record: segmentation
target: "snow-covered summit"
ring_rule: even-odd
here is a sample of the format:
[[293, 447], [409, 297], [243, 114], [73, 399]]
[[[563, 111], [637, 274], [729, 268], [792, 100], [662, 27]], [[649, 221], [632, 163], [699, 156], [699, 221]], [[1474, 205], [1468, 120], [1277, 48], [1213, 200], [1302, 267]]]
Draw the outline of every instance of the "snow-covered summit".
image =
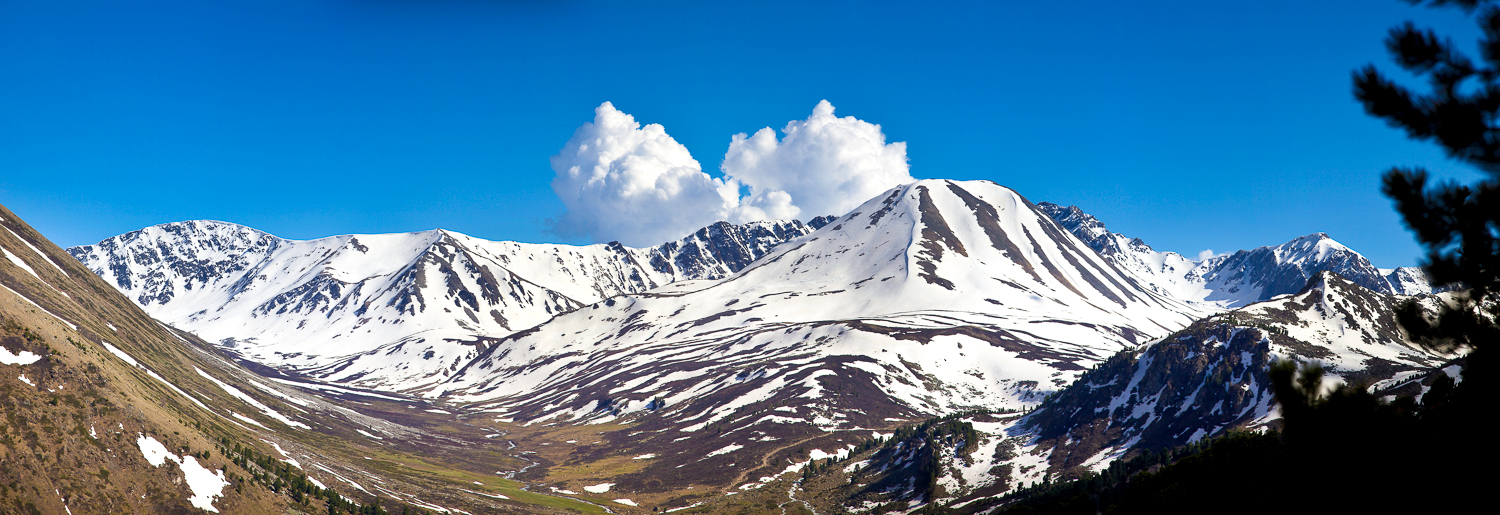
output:
[[[431, 394], [521, 420], [544, 420], [557, 417], [605, 420], [653, 411], [652, 405], [687, 406], [664, 415], [690, 427], [741, 419], [764, 405], [797, 405], [797, 413], [841, 413], [840, 418], [821, 421], [777, 415], [780, 424], [798, 420], [824, 427], [869, 427], [890, 416], [923, 416], [974, 408], [1024, 408], [1106, 357], [1182, 327], [1207, 311], [1141, 287], [1143, 280], [1105, 260], [1015, 192], [990, 182], [927, 180], [891, 189], [808, 235], [785, 243], [744, 269], [724, 279], [618, 297], [562, 315], [535, 328], [500, 340]], [[856, 399], [822, 393], [852, 388], [864, 392]]]
[[1321, 271], [1334, 271], [1354, 283], [1377, 292], [1413, 295], [1432, 292], [1420, 270], [1413, 267], [1385, 270], [1376, 269], [1365, 257], [1321, 232], [1302, 236], [1279, 245], [1267, 246], [1196, 260], [1171, 252], [1156, 251], [1140, 240], [1108, 231], [1102, 222], [1073, 206], [1039, 203], [1041, 209], [1109, 260], [1146, 278], [1153, 289], [1184, 301], [1214, 303], [1224, 307], [1236, 307], [1299, 291], [1307, 281]]

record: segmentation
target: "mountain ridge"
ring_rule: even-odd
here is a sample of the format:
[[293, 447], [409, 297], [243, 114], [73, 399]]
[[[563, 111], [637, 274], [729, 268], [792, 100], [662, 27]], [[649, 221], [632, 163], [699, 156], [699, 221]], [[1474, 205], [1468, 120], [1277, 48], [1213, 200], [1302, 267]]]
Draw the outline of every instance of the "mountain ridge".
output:
[[[398, 390], [433, 383], [491, 338], [536, 325], [556, 314], [620, 293], [644, 291], [677, 280], [715, 279], [742, 267], [780, 242], [812, 230], [799, 221], [711, 225], [681, 239], [645, 249], [632, 249], [613, 243], [582, 247], [488, 241], [441, 229], [392, 235], [346, 235], [302, 241], [281, 239], [264, 232], [226, 222], [188, 221], [149, 227], [91, 245], [69, 248], [69, 253], [128, 294], [154, 316], [215, 341], [253, 361], [320, 378]], [[402, 367], [400, 379], [389, 367]]]
[[1219, 303], [1226, 307], [1237, 307], [1298, 291], [1307, 281], [1321, 271], [1333, 271], [1373, 291], [1411, 295], [1437, 292], [1419, 267], [1376, 269], [1366, 258], [1321, 232], [1301, 236], [1277, 245], [1270, 245], [1194, 260], [1170, 251], [1156, 251], [1142, 240], [1110, 232], [1102, 222], [1075, 206], [1064, 206], [1043, 202], [1038, 206], [1102, 255], [1149, 278], [1154, 288], [1185, 300]]
[[[980, 508], [982, 498], [1044, 480], [1095, 468], [1148, 447], [1204, 438], [1232, 428], [1271, 424], [1275, 417], [1257, 370], [1274, 356], [1328, 360], [1338, 374], [1391, 387], [1444, 362], [1408, 345], [1386, 316], [1398, 298], [1341, 278], [1339, 264], [1386, 282], [1401, 270], [1381, 270], [1322, 233], [1201, 261], [1168, 255], [1112, 232], [1077, 208], [1059, 210], [988, 181], [927, 180], [891, 189], [842, 216], [746, 232], [721, 222], [652, 252], [610, 244], [520, 253], [531, 244], [488, 242], [450, 231], [341, 237], [285, 243], [251, 229], [219, 226], [220, 238], [157, 240], [118, 257], [90, 248], [90, 268], [104, 276], [123, 266], [135, 297], [177, 310], [179, 316], [206, 322], [223, 315], [192, 300], [205, 292], [255, 308], [247, 319], [293, 325], [338, 319], [338, 344], [380, 324], [410, 329], [437, 312], [450, 331], [425, 330], [371, 349], [300, 364], [311, 345], [272, 348], [275, 342], [222, 338], [215, 347], [292, 374], [272, 380], [284, 385], [375, 402], [382, 417], [403, 421], [417, 413], [495, 428], [483, 438], [518, 436], [520, 462], [492, 468], [560, 494], [608, 492], [679, 508], [724, 499], [784, 481], [829, 456], [853, 456], [865, 442], [918, 420], [943, 416], [948, 448], [907, 441], [879, 459], [905, 461], [914, 475], [881, 479], [890, 490], [871, 499]], [[347, 437], [383, 445], [405, 430], [372, 420]], [[581, 475], [575, 465], [630, 464], [607, 475]], [[518, 303], [501, 321], [478, 308]], [[382, 382], [379, 374], [420, 376], [404, 383]], [[317, 425], [312, 413], [289, 419]], [[178, 259], [182, 274], [164, 265]]]

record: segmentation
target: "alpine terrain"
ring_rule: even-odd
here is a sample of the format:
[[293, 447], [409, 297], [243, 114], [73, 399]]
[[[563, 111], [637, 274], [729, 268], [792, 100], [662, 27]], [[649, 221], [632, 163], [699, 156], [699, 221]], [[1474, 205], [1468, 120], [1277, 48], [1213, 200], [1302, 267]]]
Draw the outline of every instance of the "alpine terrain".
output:
[[[1338, 380], [1418, 390], [1454, 358], [1411, 345], [1394, 320], [1394, 305], [1414, 297], [1430, 309], [1443, 300], [1418, 269], [1382, 269], [1322, 233], [1197, 261], [1110, 231], [1078, 208], [1035, 202], [989, 181], [925, 180], [890, 189], [840, 217], [706, 227], [680, 240], [635, 250], [615, 243], [581, 246], [494, 242], [446, 231], [288, 240], [225, 222], [193, 221], [158, 225], [68, 250], [99, 285], [110, 285], [213, 369], [199, 368], [282, 415], [238, 428], [297, 449], [282, 458], [315, 461], [349, 490], [433, 509], [484, 505], [485, 509], [738, 512], [903, 512], [926, 506], [969, 512], [994, 510], [1027, 485], [1097, 471], [1144, 452], [1278, 424], [1265, 369], [1275, 359], [1322, 362]], [[441, 470], [452, 470], [488, 491], [457, 486]], [[216, 404], [206, 416], [237, 421]], [[409, 480], [403, 466], [432, 472]]]
[[718, 279], [745, 266], [780, 242], [809, 233], [814, 228], [799, 222], [759, 222], [738, 226], [722, 223], [707, 227], [683, 239], [644, 249], [630, 249], [615, 243], [583, 247], [486, 241], [444, 230], [400, 234], [339, 236], [307, 241], [286, 240], [249, 228], [224, 222], [190, 221], [155, 226], [111, 238], [94, 245], [70, 248], [68, 252], [160, 320], [202, 336], [253, 362], [324, 380], [394, 391], [431, 387], [489, 346], [491, 339], [539, 324], [552, 316], [615, 295], [645, 291], [681, 279]]

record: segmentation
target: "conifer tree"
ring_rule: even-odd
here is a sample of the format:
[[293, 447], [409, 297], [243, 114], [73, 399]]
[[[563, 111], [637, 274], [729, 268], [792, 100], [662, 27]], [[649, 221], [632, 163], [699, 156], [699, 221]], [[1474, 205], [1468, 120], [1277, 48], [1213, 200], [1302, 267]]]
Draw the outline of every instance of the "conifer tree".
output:
[[1483, 34], [1480, 44], [1481, 60], [1477, 63], [1432, 31], [1419, 29], [1409, 22], [1392, 30], [1385, 43], [1397, 64], [1414, 75], [1428, 79], [1430, 91], [1421, 94], [1394, 82], [1370, 65], [1354, 73], [1354, 93], [1369, 113], [1404, 131], [1413, 139], [1436, 142], [1453, 158], [1476, 167], [1487, 176], [1475, 185], [1434, 184], [1430, 174], [1422, 168], [1395, 168], [1385, 173], [1383, 188], [1427, 252], [1424, 268], [1435, 285], [1454, 285], [1467, 292], [1459, 295], [1457, 306], [1443, 309], [1433, 320], [1421, 315], [1414, 303], [1401, 309], [1401, 322], [1414, 338], [1430, 346], [1447, 349], [1466, 347], [1476, 352], [1500, 339], [1500, 327], [1493, 322], [1500, 313], [1500, 236], [1500, 111], [1500, 9], [1489, 0], [1427, 0], [1429, 6], [1456, 6], [1476, 16]]

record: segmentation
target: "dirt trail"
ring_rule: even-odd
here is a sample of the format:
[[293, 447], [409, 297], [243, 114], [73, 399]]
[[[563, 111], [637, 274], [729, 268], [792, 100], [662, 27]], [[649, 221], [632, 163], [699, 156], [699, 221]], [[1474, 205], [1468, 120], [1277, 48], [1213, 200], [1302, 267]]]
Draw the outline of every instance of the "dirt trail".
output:
[[750, 473], [764, 468], [769, 467], [770, 460], [782, 451], [795, 446], [801, 445], [813, 440], [825, 437], [829, 435], [820, 435], [792, 442], [772, 450], [764, 455], [759, 466], [752, 468], [743, 470], [727, 488], [726, 492], [735, 490], [746, 481]]

